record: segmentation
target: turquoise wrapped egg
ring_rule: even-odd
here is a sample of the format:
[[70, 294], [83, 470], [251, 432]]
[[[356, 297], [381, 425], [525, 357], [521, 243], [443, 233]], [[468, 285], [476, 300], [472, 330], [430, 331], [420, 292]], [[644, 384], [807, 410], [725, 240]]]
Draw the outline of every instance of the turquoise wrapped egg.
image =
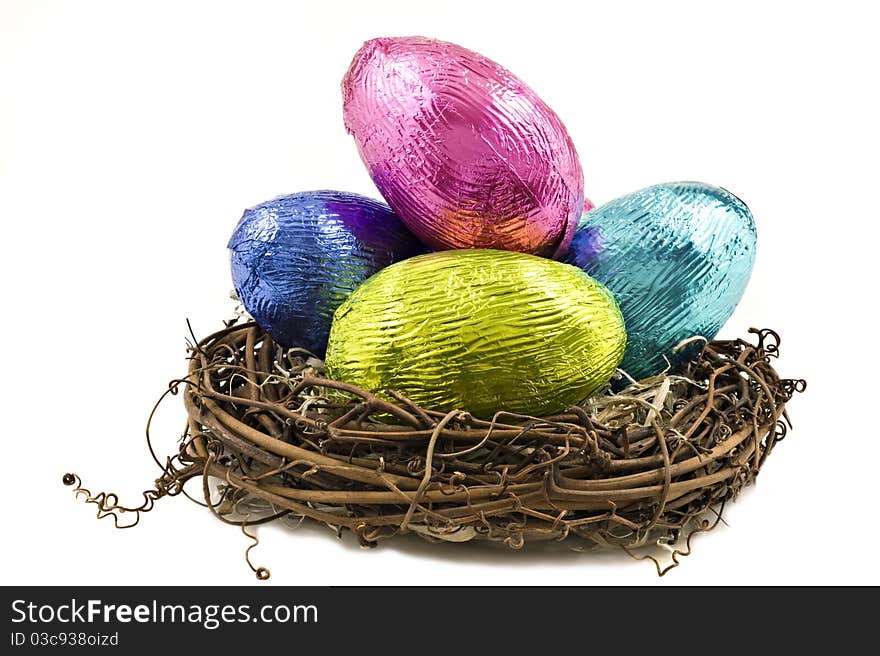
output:
[[378, 393], [394, 389], [425, 408], [443, 411], [460, 409], [485, 419], [502, 410], [542, 416], [557, 413], [590, 397], [608, 383], [623, 355], [626, 341], [624, 322], [614, 298], [605, 287], [576, 267], [528, 254], [506, 251], [473, 249], [445, 251], [422, 255], [395, 263], [369, 278], [335, 311], [325, 362], [330, 376]]
[[675, 352], [674, 347], [690, 337], [699, 336], [711, 341], [731, 315], [743, 295], [753, 267], [756, 248], [756, 230], [750, 210], [740, 199], [725, 189], [698, 182], [675, 182], [652, 186], [614, 200], [583, 215], [569, 251], [564, 261], [578, 267], [607, 286], [615, 296], [625, 319], [628, 337], [626, 351], [621, 368], [636, 380], [657, 374], [689, 355], [688, 349]]

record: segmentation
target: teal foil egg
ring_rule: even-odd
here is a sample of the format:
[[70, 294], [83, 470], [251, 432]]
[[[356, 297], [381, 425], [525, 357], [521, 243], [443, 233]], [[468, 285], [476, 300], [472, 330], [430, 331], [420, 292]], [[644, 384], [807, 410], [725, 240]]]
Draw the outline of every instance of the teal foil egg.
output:
[[670, 365], [675, 367], [688, 350], [673, 352], [673, 348], [683, 340], [695, 336], [712, 339], [731, 315], [743, 294], [753, 267], [756, 247], [756, 231], [751, 213], [743, 202], [725, 189], [698, 182], [675, 182], [652, 186], [614, 200], [583, 215], [569, 251], [563, 261], [577, 266], [608, 287], [617, 299], [627, 327], [627, 347], [621, 367], [632, 377], [639, 379], [660, 373]]

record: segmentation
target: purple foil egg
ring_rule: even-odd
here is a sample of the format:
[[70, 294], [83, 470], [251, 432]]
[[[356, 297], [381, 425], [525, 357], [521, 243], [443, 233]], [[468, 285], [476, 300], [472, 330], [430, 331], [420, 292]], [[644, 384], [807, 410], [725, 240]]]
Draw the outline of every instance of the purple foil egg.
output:
[[479, 54], [456, 45], [422, 37], [371, 39], [358, 51], [342, 83], [344, 120], [378, 189], [401, 220], [432, 249], [490, 248], [525, 252], [548, 257], [563, 256], [571, 243], [584, 203], [583, 176], [576, 150], [561, 120], [528, 86], [500, 65]]
[[390, 264], [426, 252], [424, 248], [384, 203], [352, 193], [328, 190], [302, 192], [276, 198], [246, 210], [237, 225], [228, 243], [234, 287], [244, 307], [264, 330], [284, 347], [301, 347], [323, 358], [334, 311], [366, 279]]

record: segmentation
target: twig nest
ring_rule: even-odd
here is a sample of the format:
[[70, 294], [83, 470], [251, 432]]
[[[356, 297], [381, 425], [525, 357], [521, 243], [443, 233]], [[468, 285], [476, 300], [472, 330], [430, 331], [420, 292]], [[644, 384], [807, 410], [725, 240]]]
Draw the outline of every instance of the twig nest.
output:
[[[751, 330], [751, 340], [712, 341], [677, 374], [659, 375], [545, 418], [501, 412], [486, 420], [454, 410], [445, 413], [421, 406], [392, 391], [383, 398], [349, 384], [316, 375], [300, 356], [280, 349], [254, 323], [231, 326], [204, 339], [193, 350], [184, 398], [189, 417], [188, 438], [166, 475], [165, 488], [178, 490], [189, 477], [217, 478], [234, 511], [253, 520], [260, 506], [265, 520], [293, 514], [353, 532], [366, 547], [404, 532], [443, 541], [492, 540], [517, 548], [535, 540], [555, 539], [580, 547], [616, 545], [628, 549], [651, 542], [670, 542], [715, 525], [705, 519], [752, 481], [786, 431], [785, 403], [806, 383], [778, 376], [770, 361], [778, 352], [778, 334], [768, 330]], [[391, 414], [398, 423], [375, 420]]]

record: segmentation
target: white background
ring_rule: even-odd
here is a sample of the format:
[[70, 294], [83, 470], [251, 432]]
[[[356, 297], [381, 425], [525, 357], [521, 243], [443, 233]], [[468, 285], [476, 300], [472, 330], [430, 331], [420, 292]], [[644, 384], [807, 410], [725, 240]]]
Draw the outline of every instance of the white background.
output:
[[[598, 204], [651, 183], [693, 178], [725, 186], [749, 203], [759, 228], [759, 255], [747, 294], [721, 336], [743, 336], [748, 326], [773, 327], [782, 334], [781, 374], [809, 379], [809, 389], [789, 405], [795, 428], [773, 454], [756, 485], [728, 509], [728, 526], [695, 540], [696, 553], [666, 577], [658, 580], [651, 566], [616, 554], [522, 553], [469, 545], [438, 546], [403, 538], [366, 552], [320, 526], [263, 529], [254, 560], [273, 569], [270, 584], [601, 584], [880, 583], [877, 560], [877, 366], [876, 333], [878, 205], [878, 15], [869, 3], [773, 3], [399, 2], [330, 3], [32, 2], [4, 0], [0, 6], [0, 204], [3, 298], [0, 438], [2, 442], [2, 583], [50, 584], [257, 583], [241, 557], [249, 540], [181, 497], [165, 500], [132, 531], [116, 531], [60, 484], [63, 472], [76, 471], [92, 489], [110, 489], [134, 504], [158, 474], [142, 439], [146, 415], [168, 380], [184, 372], [185, 317], [201, 336], [219, 327], [232, 310], [226, 241], [243, 208], [284, 193], [324, 187], [377, 194], [341, 121], [340, 80], [360, 43], [374, 36], [422, 34], [460, 43], [501, 62], [533, 86], [566, 122], [584, 165], [587, 195]], [[185, 415], [177, 397], [157, 417], [158, 449], [172, 452]]]

